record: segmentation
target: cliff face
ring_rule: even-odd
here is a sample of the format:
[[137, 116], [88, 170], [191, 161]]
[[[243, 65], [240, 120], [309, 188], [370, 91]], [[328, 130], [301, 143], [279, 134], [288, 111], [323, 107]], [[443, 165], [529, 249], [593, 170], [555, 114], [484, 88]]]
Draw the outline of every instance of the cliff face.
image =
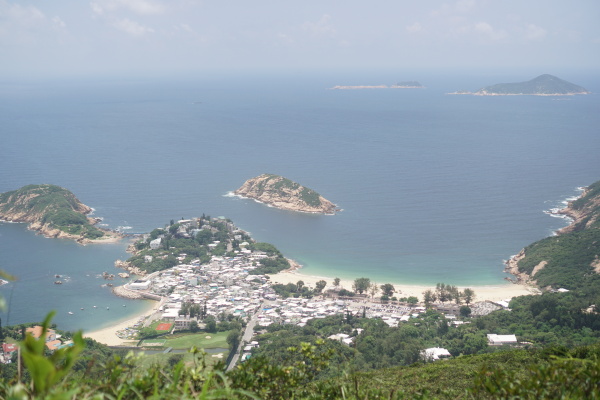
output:
[[72, 239], [82, 243], [112, 235], [93, 226], [97, 221], [85, 216], [93, 211], [92, 209], [79, 201], [71, 192], [63, 188], [53, 185], [43, 184], [45, 185], [29, 185], [16, 190], [0, 194], [0, 220], [29, 223], [29, 229], [34, 230], [48, 237]]
[[249, 179], [238, 189], [234, 193], [237, 195], [253, 199], [281, 209], [303, 212], [314, 213], [332, 214], [338, 211], [336, 205], [324, 198], [316, 192], [297, 183], [278, 175], [264, 174], [257, 177]]

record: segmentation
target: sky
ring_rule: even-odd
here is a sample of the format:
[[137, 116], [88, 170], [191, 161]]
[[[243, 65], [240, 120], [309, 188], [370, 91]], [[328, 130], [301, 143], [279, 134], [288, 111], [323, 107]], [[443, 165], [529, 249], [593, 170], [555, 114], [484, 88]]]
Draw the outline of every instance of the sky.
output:
[[165, 74], [189, 73], [207, 70], [333, 70], [413, 68], [480, 68], [484, 69], [544, 67], [544, 71], [561, 68], [592, 70], [600, 68], [600, 0], [461, 0], [447, 1], [425, 0], [311, 0], [295, 1], [271, 0], [0, 0], [0, 75], [5, 76], [22, 76], [128, 74], [134, 73]]

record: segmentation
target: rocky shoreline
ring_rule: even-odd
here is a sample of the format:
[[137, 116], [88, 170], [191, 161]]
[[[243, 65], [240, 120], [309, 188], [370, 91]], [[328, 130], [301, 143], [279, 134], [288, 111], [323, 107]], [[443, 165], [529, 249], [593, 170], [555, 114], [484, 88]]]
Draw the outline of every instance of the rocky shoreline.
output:
[[[513, 275], [516, 279], [505, 278], [514, 283], [527, 284], [536, 286], [537, 284], [534, 278], [536, 273], [545, 266], [544, 262], [541, 263], [534, 268], [531, 275], [520, 271], [518, 265], [519, 262], [526, 257], [525, 249], [522, 249], [518, 254], [511, 256], [505, 263], [505, 267], [504, 271]], [[553, 214], [564, 215], [572, 219], [569, 225], [556, 231], [556, 235], [558, 235], [573, 232], [586, 216], [585, 210], [577, 210], [572, 207], [573, 202], [587, 195], [589, 189], [585, 188], [583, 191], [575, 200], [571, 201], [563, 208], [552, 212]]]
[[312, 190], [280, 176], [269, 174], [264, 174], [257, 177], [249, 179], [239, 188], [234, 191], [234, 195], [244, 198], [248, 198], [280, 209], [292, 211], [319, 214], [327, 214], [332, 215], [341, 210], [336, 205]]

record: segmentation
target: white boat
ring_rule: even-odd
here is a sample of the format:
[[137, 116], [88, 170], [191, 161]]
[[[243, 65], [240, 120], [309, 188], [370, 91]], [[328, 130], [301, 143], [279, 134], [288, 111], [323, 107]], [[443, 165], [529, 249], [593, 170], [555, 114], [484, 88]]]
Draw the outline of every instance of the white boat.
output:
[[70, 311], [68, 313], [69, 315], [73, 315], [74, 313]]

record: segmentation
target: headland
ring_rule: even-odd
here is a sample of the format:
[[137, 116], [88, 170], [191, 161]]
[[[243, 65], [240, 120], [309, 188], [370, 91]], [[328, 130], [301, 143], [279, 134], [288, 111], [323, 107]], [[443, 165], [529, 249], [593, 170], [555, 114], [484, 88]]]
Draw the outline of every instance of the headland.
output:
[[44, 184], [40, 185], [28, 185], [16, 190], [0, 194], [0, 221], [29, 223], [28, 228], [50, 238], [61, 238], [73, 240], [81, 244], [92, 243], [111, 243], [119, 241], [123, 236], [117, 232], [101, 229], [94, 226], [100, 221], [89, 216], [93, 211], [92, 207], [87, 206], [77, 199], [73, 193], [56, 185]]

